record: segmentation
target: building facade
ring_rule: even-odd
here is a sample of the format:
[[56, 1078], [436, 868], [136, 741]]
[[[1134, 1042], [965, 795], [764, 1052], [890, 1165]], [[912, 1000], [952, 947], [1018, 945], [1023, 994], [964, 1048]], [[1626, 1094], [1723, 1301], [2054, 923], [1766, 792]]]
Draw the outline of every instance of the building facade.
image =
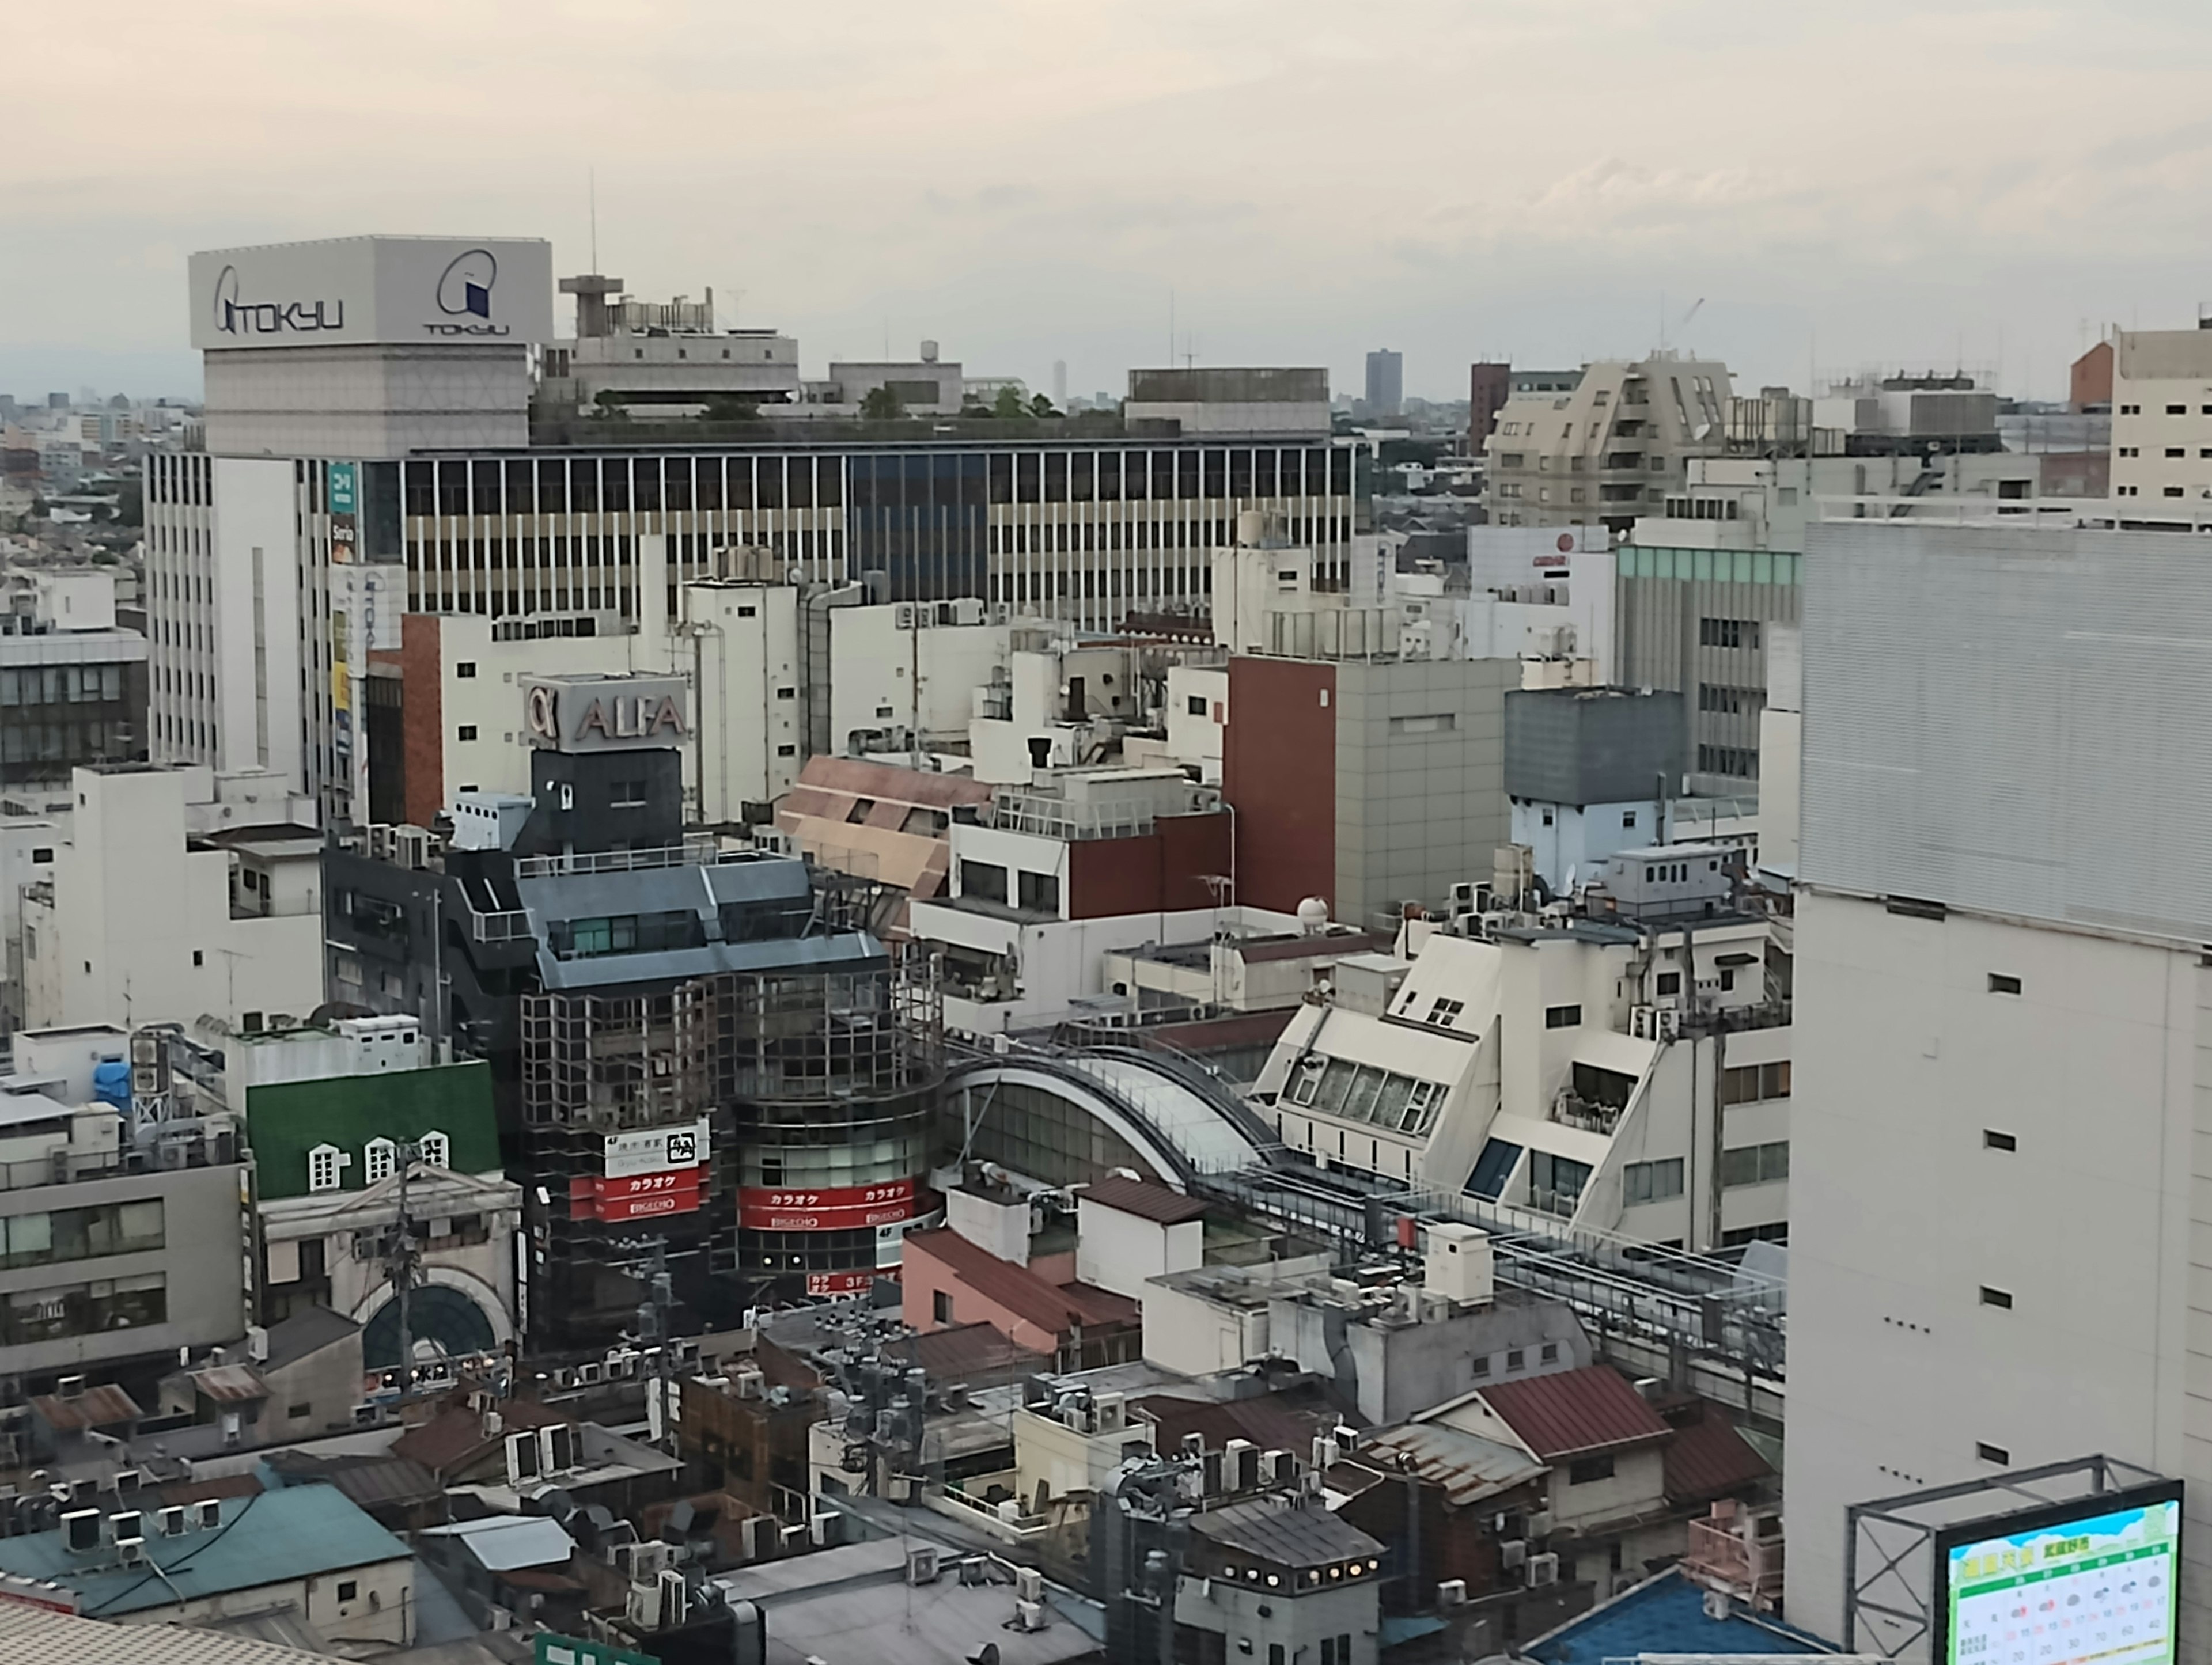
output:
[[[1842, 1640], [1850, 1504], [2100, 1453], [2185, 1480], [2190, 1528], [2206, 1521], [2208, 1369], [2198, 1342], [2212, 1299], [2197, 1251], [2212, 1078], [2203, 1046], [2212, 997], [2202, 945], [2212, 938], [2212, 865], [2199, 807], [2212, 767], [2197, 715], [2212, 582], [2173, 533], [2024, 528], [1996, 520], [1950, 527], [1848, 522], [1814, 527], [1806, 554], [1803, 816], [1796, 932], [1801, 1006], [1791, 1238], [1787, 1610], [1792, 1621]], [[2179, 1657], [2206, 1658], [2206, 1585], [2192, 1563], [2179, 1586]]]
[[1586, 366], [1571, 387], [1558, 392], [1521, 390], [1498, 411], [1496, 430], [1487, 441], [1485, 506], [1493, 525], [1575, 526], [1595, 520], [1620, 532], [1681, 483], [1689, 458], [1723, 454], [1730, 384], [1726, 366], [1662, 350], [1638, 362], [1602, 362]]
[[2212, 492], [2212, 330], [2117, 331], [2112, 341], [2110, 396], [2112, 413], [2112, 493], [2116, 499], [2144, 500], [2146, 507], [2188, 503], [2201, 511]]

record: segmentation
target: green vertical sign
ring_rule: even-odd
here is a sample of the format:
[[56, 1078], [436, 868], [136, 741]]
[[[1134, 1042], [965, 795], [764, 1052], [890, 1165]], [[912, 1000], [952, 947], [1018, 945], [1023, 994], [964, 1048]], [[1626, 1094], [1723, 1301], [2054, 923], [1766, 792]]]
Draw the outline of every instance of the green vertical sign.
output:
[[327, 476], [327, 511], [332, 514], [355, 514], [357, 504], [357, 464], [349, 461], [329, 463]]

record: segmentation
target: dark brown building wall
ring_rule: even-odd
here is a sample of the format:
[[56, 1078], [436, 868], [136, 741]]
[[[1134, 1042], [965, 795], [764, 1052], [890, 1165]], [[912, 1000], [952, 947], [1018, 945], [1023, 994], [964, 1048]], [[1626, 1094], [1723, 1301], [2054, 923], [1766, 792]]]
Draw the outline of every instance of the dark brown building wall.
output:
[[441, 621], [436, 616], [410, 614], [403, 616], [401, 651], [404, 799], [408, 823], [427, 828], [443, 805]]
[[2112, 398], [2114, 349], [2108, 340], [2092, 347], [2072, 364], [2069, 378], [2069, 401], [2074, 410], [2080, 411], [2092, 404], [2109, 405]]
[[1229, 872], [1231, 844], [1228, 814], [1170, 817], [1158, 821], [1154, 834], [1139, 837], [1079, 841], [1068, 844], [1068, 916], [1073, 919], [1100, 918], [1125, 914], [1209, 907], [1213, 898], [1203, 876]]
[[1510, 364], [1486, 362], [1471, 365], [1468, 452], [1471, 456], [1480, 456], [1486, 439], [1495, 431], [1497, 416], [1510, 395]]
[[1235, 657], [1230, 663], [1230, 717], [1224, 739], [1224, 791], [1236, 811], [1237, 902], [1290, 912], [1307, 896], [1335, 903], [1336, 682], [1334, 666], [1325, 663]]

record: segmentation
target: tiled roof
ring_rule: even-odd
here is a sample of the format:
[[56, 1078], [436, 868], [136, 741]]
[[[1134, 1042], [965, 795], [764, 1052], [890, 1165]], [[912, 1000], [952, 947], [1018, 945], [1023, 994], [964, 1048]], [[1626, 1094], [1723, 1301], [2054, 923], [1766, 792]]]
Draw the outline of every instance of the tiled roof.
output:
[[216, 1404], [236, 1404], [264, 1401], [270, 1396], [267, 1384], [252, 1366], [241, 1363], [209, 1366], [191, 1373], [190, 1378], [198, 1395]]
[[1683, 1577], [1679, 1568], [1669, 1570], [1596, 1607], [1526, 1645], [1522, 1652], [1542, 1665], [1560, 1665], [1650, 1655], [1695, 1656], [1823, 1654], [1832, 1650], [1803, 1632], [1772, 1619], [1733, 1608], [1727, 1618], [1714, 1619], [1705, 1611], [1705, 1591]]
[[807, 760], [792, 792], [796, 794], [805, 789], [844, 796], [946, 809], [960, 805], [981, 805], [992, 801], [992, 787], [970, 776], [921, 770], [867, 761], [818, 755]]
[[1316, 1566], [1357, 1558], [1379, 1557], [1384, 1547], [1379, 1541], [1324, 1508], [1261, 1501], [1226, 1506], [1196, 1516], [1189, 1522], [1191, 1531], [1224, 1547], [1240, 1550], [1264, 1560], [1292, 1568]]
[[1735, 1493], [1773, 1474], [1767, 1461], [1745, 1440], [1718, 1407], [1695, 1399], [1663, 1413], [1675, 1436], [1664, 1450], [1664, 1487], [1668, 1504], [1677, 1505], [1699, 1503]]
[[66, 1400], [57, 1395], [36, 1396], [30, 1401], [40, 1416], [55, 1431], [68, 1431], [106, 1427], [140, 1419], [144, 1413], [125, 1389], [114, 1383], [101, 1383]]
[[1060, 1336], [1076, 1325], [1102, 1327], [1137, 1322], [1140, 1314], [1138, 1303], [1122, 1296], [1081, 1284], [1054, 1285], [1028, 1268], [1003, 1261], [948, 1228], [907, 1235], [903, 1251], [909, 1255], [918, 1251], [945, 1264], [962, 1283], [982, 1297], [1041, 1329]]
[[1206, 1212], [1206, 1206], [1201, 1200], [1174, 1191], [1164, 1186], [1123, 1177], [1108, 1177], [1094, 1182], [1078, 1194], [1079, 1201], [1087, 1201], [1167, 1225], [1201, 1218]]
[[123, 1657], [156, 1660], [162, 1665], [328, 1665], [327, 1657], [252, 1638], [243, 1638], [198, 1629], [122, 1627], [96, 1620], [68, 1616], [11, 1602], [0, 1605], [0, 1665], [112, 1665]]
[[1624, 1377], [1607, 1366], [1597, 1365], [1501, 1384], [1482, 1389], [1480, 1396], [1536, 1455], [1548, 1463], [1572, 1455], [1662, 1441], [1670, 1434], [1667, 1425]]

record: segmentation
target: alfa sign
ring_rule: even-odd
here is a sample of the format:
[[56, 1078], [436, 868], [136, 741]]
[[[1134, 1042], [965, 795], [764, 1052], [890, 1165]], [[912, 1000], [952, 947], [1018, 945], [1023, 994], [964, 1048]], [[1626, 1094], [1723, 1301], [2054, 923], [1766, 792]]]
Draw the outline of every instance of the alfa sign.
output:
[[532, 745], [574, 753], [622, 750], [642, 746], [674, 747], [688, 739], [684, 682], [677, 678], [632, 675], [615, 677], [555, 677], [534, 681], [525, 687], [524, 730]]
[[696, 1168], [707, 1163], [709, 1156], [709, 1123], [703, 1118], [691, 1124], [605, 1135], [603, 1176], [611, 1180]]

